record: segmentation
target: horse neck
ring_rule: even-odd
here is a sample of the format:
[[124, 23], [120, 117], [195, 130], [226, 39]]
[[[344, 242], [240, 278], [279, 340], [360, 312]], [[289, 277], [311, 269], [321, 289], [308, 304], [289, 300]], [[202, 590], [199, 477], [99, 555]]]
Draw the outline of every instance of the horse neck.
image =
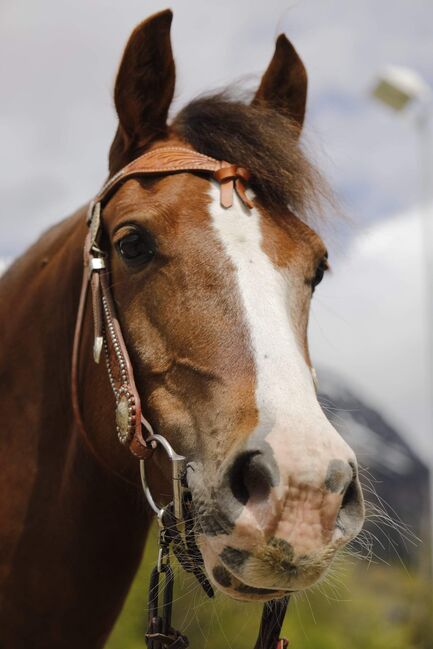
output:
[[[84, 211], [80, 211], [42, 237], [7, 273], [0, 284], [0, 315], [2, 344], [0, 354], [1, 377], [0, 405], [8, 423], [0, 438], [0, 506], [4, 538], [0, 545], [7, 548], [0, 565], [0, 586], [4, 600], [1, 639], [9, 646], [21, 646], [18, 638], [31, 643], [31, 638], [48, 637], [53, 647], [101, 646], [118, 613], [140, 559], [148, 522], [136, 485], [127, 483], [103, 466], [78, 435], [71, 408], [70, 387], [71, 348], [82, 273], [82, 244], [85, 236]], [[84, 365], [84, 380], [100, 381], [109, 390], [107, 378], [89, 365]], [[91, 322], [88, 317], [82, 345], [89, 346]], [[110, 395], [100, 394], [106, 405]], [[103, 425], [107, 413], [102, 412], [100, 419]]]
[[[1, 391], [0, 399], [6, 413], [10, 409], [10, 423], [14, 431], [9, 440], [8, 454], [17, 461], [24, 461], [30, 474], [35, 474], [38, 468], [51, 469], [48, 465], [55, 464], [59, 475], [62, 469], [62, 460], [70, 440], [71, 422], [69, 363], [79, 272], [79, 251], [74, 246], [81, 215], [78, 213], [49, 231], [21, 257], [11, 267], [0, 282], [1, 364], [5, 389]], [[50, 449], [58, 461], [51, 464], [48, 453]], [[13, 406], [14, 401], [20, 408]]]

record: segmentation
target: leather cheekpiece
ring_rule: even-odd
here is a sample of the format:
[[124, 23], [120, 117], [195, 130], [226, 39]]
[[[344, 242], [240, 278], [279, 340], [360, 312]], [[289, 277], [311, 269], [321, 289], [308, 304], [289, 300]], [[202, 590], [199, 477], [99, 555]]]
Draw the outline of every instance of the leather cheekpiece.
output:
[[91, 287], [94, 334], [93, 356], [97, 363], [104, 348], [109, 379], [116, 402], [115, 415], [117, 434], [121, 443], [128, 446], [131, 452], [139, 459], [147, 459], [153, 452], [153, 447], [147, 444], [143, 432], [143, 426], [149, 435], [154, 434], [151, 425], [143, 416], [140, 399], [135, 381], [133, 369], [112, 298], [107, 254], [99, 247], [103, 225], [102, 214], [103, 207], [124, 182], [130, 178], [151, 175], [166, 175], [188, 172], [202, 173], [214, 178], [221, 186], [221, 205], [225, 208], [232, 207], [234, 190], [248, 210], [254, 206], [244, 190], [249, 179], [249, 171], [236, 165], [216, 160], [186, 147], [168, 146], [153, 149], [134, 160], [109, 179], [90, 205], [87, 221], [89, 228], [84, 245], [84, 272], [74, 338], [72, 365], [72, 400], [75, 417], [87, 442], [90, 447], [82, 419], [78, 392], [79, 382], [79, 356], [83, 322], [89, 286]]

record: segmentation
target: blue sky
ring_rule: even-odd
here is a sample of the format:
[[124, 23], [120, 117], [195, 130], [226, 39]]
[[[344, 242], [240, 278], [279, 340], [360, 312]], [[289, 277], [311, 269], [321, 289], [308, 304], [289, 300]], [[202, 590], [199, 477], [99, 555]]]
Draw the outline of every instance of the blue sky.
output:
[[[175, 0], [169, 4], [174, 9], [173, 40], [178, 72], [175, 109], [200, 92], [242, 79], [249, 85], [256, 83], [271, 58], [275, 36], [284, 30], [302, 55], [310, 76], [310, 95], [306, 134], [308, 148], [321, 165], [355, 223], [354, 232], [374, 220], [385, 218], [412, 205], [417, 197], [417, 145], [413, 124], [369, 100], [368, 91], [378, 70], [387, 62], [413, 66], [433, 85], [431, 30], [433, 23], [433, 3], [428, 0], [318, 0], [288, 1]], [[99, 0], [85, 1], [23, 0], [13, 3], [3, 3], [0, 9], [0, 40], [2, 101], [0, 105], [2, 226], [0, 256], [13, 256], [26, 247], [41, 230], [81, 205], [97, 190], [105, 176], [107, 151], [116, 125], [111, 96], [115, 73], [124, 43], [135, 24], [151, 13], [167, 6], [166, 2], [135, 0]]]

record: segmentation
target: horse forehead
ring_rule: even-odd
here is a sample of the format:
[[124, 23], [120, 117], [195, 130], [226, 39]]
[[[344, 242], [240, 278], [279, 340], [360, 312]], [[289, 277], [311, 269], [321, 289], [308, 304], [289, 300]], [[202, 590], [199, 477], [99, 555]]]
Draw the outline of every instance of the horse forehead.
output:
[[291, 268], [294, 272], [298, 270], [305, 273], [320, 262], [326, 254], [326, 247], [320, 236], [308, 225], [297, 217], [288, 208], [282, 208], [278, 213], [268, 212], [259, 205], [257, 209], [260, 215], [261, 247], [276, 268]]
[[173, 239], [187, 233], [193, 228], [204, 226], [209, 223], [209, 206], [210, 200], [208, 195], [209, 179], [188, 173], [180, 173], [154, 177], [136, 178], [127, 180], [118, 190], [104, 209], [104, 220], [109, 230], [113, 230], [123, 221], [136, 221], [151, 229], [156, 233], [169, 236]]

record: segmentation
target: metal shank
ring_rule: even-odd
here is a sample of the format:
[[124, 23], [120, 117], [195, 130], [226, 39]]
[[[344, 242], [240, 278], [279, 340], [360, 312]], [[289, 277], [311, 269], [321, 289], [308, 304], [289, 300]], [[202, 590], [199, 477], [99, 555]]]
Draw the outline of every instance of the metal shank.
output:
[[[154, 446], [158, 444], [162, 446], [172, 463], [172, 478], [174, 515], [179, 522], [183, 519], [182, 494], [183, 489], [182, 484], [182, 479], [185, 468], [185, 457], [176, 453], [168, 441], [162, 436], [158, 434], [153, 434], [145, 441], [150, 445]], [[144, 493], [149, 504], [160, 520], [164, 511], [164, 507], [159, 506], [155, 501], [150, 490], [146, 477], [144, 460], [140, 460], [140, 475]]]

